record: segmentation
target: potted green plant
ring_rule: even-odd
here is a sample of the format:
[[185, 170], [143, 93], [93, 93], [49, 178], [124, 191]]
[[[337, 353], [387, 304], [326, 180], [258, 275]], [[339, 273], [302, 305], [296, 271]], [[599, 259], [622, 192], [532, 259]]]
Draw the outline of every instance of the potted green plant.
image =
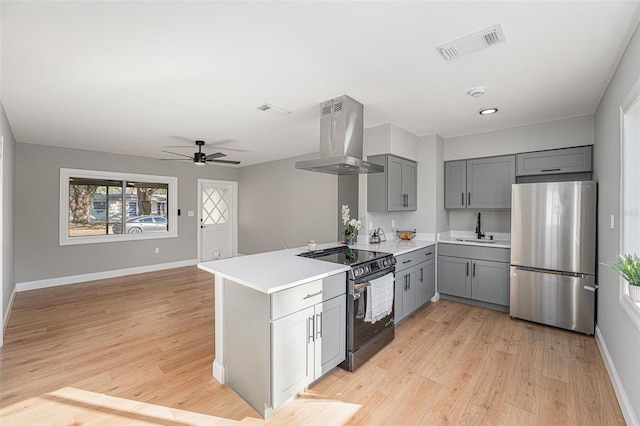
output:
[[617, 255], [618, 263], [609, 263], [608, 266], [609, 266], [628, 282], [629, 297], [636, 302], [640, 302], [640, 258], [635, 254], [628, 254], [624, 255]]

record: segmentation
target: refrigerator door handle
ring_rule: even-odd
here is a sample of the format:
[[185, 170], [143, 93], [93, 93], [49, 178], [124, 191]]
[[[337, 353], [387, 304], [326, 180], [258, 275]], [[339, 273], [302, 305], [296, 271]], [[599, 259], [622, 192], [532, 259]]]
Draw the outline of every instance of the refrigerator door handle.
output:
[[595, 292], [598, 287], [597, 285], [593, 286], [595, 287], [587, 286], [585, 284], [584, 289], [590, 291]]

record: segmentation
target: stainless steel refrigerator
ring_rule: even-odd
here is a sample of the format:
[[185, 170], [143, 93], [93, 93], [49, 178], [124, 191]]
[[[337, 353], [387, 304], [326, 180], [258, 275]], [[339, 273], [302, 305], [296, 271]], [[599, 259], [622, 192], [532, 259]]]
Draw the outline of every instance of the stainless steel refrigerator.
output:
[[576, 181], [516, 184], [512, 186], [511, 233], [510, 302], [510, 316], [589, 334], [594, 334], [596, 290], [595, 274], [596, 268], [596, 219], [597, 185], [595, 181]]

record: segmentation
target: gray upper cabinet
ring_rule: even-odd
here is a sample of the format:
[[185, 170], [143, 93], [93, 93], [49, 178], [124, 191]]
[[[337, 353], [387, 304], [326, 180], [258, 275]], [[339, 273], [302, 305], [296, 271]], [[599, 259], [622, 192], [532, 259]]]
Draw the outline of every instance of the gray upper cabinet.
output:
[[517, 154], [517, 176], [523, 176], [572, 173], [592, 172], [592, 146], [582, 146], [579, 147], [532, 152]]
[[466, 208], [466, 171], [467, 169], [466, 160], [456, 161], [445, 162], [445, 208], [449, 209], [462, 208]]
[[372, 212], [409, 211], [415, 211], [417, 208], [417, 162], [388, 154], [381, 155], [369, 156], [367, 161], [385, 166], [385, 173], [375, 173], [367, 175], [367, 210]]
[[445, 162], [445, 208], [450, 209], [464, 208], [483, 209], [509, 209], [511, 200], [511, 186], [515, 181], [515, 156], [501, 156], [457, 161]]

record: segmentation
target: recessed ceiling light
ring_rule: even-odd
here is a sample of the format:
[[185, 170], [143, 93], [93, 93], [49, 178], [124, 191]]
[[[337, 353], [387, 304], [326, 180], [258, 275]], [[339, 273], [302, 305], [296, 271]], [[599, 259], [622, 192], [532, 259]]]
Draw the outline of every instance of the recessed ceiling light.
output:
[[481, 115], [490, 115], [495, 113], [498, 112], [498, 108], [486, 108], [479, 111], [480, 116]]

